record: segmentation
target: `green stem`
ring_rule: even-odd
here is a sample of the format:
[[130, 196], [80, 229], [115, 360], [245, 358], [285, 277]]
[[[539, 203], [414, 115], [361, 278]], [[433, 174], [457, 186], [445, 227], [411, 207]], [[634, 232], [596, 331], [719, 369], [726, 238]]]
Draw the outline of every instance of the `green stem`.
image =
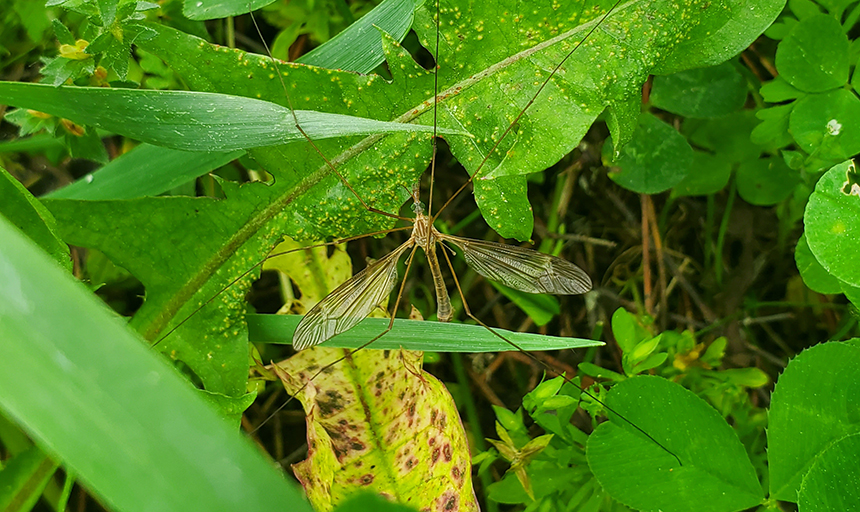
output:
[[235, 37], [235, 30], [234, 19], [232, 16], [228, 16], [225, 20], [226, 28], [226, 46], [230, 48], [236, 48]]
[[736, 194], [736, 182], [732, 179], [726, 205], [720, 225], [714, 257], [714, 265], [716, 281], [718, 285], [722, 285], [723, 261], [722, 263], [723, 252], [723, 248], [733, 205]]
[[707, 195], [706, 217], [704, 231], [704, 268], [708, 268], [711, 266], [713, 255], [713, 245], [712, 241], [715, 213], [715, 194]]

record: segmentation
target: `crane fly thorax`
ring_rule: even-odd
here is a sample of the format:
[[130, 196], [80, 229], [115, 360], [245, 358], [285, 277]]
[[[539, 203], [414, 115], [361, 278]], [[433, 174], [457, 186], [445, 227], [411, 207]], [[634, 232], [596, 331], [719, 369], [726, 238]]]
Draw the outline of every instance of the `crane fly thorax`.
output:
[[412, 236], [416, 243], [425, 250], [429, 249], [431, 245], [435, 244], [438, 238], [436, 235], [436, 231], [431, 224], [431, 218], [421, 213], [417, 213], [414, 222]]

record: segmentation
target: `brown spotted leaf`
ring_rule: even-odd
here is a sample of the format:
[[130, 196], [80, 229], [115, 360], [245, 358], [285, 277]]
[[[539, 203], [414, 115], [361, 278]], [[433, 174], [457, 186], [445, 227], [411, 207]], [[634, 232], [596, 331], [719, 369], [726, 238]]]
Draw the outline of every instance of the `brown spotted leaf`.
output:
[[471, 462], [465, 432], [452, 397], [442, 383], [421, 369], [423, 354], [419, 352], [362, 350], [315, 377], [320, 368], [345, 355], [348, 351], [318, 347], [303, 351], [278, 365], [277, 371], [287, 391], [301, 400], [307, 416], [308, 436], [308, 459], [292, 466], [316, 511], [328, 511], [356, 492], [370, 490], [423, 511], [478, 511], [471, 479]]

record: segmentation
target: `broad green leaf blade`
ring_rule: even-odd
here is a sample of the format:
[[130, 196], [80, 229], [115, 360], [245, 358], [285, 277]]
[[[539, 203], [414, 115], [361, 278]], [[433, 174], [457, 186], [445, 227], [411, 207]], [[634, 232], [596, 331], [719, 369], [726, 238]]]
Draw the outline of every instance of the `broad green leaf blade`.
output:
[[[395, 319], [394, 326], [390, 332], [373, 343], [370, 348], [380, 350], [398, 349], [446, 352], [465, 352], [469, 353], [511, 351], [518, 350], [484, 327], [475, 325]], [[253, 314], [247, 316], [250, 341], [266, 343], [290, 343], [294, 331], [302, 317], [297, 315], [265, 315]], [[601, 341], [574, 338], [567, 338], [509, 331], [495, 328], [493, 330], [526, 351], [561, 350], [603, 345]], [[335, 337], [321, 345], [330, 348], [358, 348], [388, 328], [389, 320], [381, 318], [367, 318], [354, 328]]]
[[798, 100], [794, 105], [789, 118], [789, 130], [797, 143], [803, 150], [820, 158], [835, 160], [848, 159], [860, 151], [860, 101], [854, 93], [845, 89], [838, 89], [820, 94], [810, 94]]
[[0, 199], [0, 216], [4, 216], [10, 222], [25, 233], [44, 250], [51, 254], [54, 260], [70, 271], [72, 267], [68, 247], [59, 238], [57, 232], [56, 221], [49, 211], [15, 178], [8, 173], [4, 168], [0, 167]]
[[389, 34], [395, 41], [402, 41], [412, 26], [414, 10], [421, 1], [417, 0], [385, 0], [370, 12], [328, 41], [296, 60], [299, 63], [360, 73], [370, 73], [385, 60], [382, 39], [379, 31]]
[[860, 510], [860, 488], [857, 484], [860, 479], [860, 465], [856, 464], [860, 456], [860, 434], [854, 434], [845, 437], [831, 445], [818, 456], [803, 481], [798, 500], [798, 511], [803, 512], [832, 512], [852, 510]]
[[770, 493], [772, 498], [792, 502], [797, 502], [802, 479], [820, 454], [832, 443], [846, 435], [860, 433], [860, 406], [858, 400], [860, 385], [857, 376], [860, 372], [860, 346], [848, 342], [832, 342], [818, 345], [803, 352], [792, 360], [777, 382], [772, 398], [768, 429], [768, 450], [770, 478]]
[[758, 158], [765, 148], [752, 142], [750, 138], [750, 132], [760, 123], [753, 110], [742, 110], [720, 118], [704, 120], [687, 120], [682, 126], [682, 132], [689, 138], [689, 143], [711, 151], [723, 159], [735, 163], [739, 163]]
[[805, 93], [795, 88], [783, 78], [778, 76], [771, 81], [763, 84], [760, 90], [760, 93], [765, 101], [769, 103], [778, 103], [803, 97]]
[[650, 113], [643, 113], [639, 118], [639, 122], [633, 141], [620, 149], [620, 154], [614, 155], [610, 153], [614, 150], [619, 151], [616, 144], [605, 144], [604, 149], [604, 159], [609, 161], [615, 168], [609, 175], [615, 182], [631, 191], [648, 194], [655, 194], [667, 190], [681, 182], [691, 171], [691, 165], [693, 161], [693, 150], [685, 138], [676, 130]]
[[756, 117], [762, 120], [762, 123], [755, 127], [750, 135], [751, 141], [755, 144], [773, 147], [784, 147], [791, 143], [792, 139], [788, 131], [790, 115], [795, 104], [791, 103], [786, 105], [779, 105], [763, 109], [756, 111]]
[[721, 3], [721, 8], [731, 13], [726, 21], [724, 13], [710, 13], [697, 26], [687, 40], [680, 42], [676, 52], [670, 56], [655, 70], [655, 74], [670, 74], [689, 69], [717, 65], [735, 56], [755, 41], [774, 21], [786, 5], [786, 0], [741, 0], [743, 1]]
[[218, 168], [243, 155], [244, 151], [200, 153], [176, 150], [146, 144], [142, 144], [120, 156], [95, 172], [87, 175], [70, 185], [57, 190], [43, 197], [47, 198], [96, 200], [119, 199], [129, 199], [148, 196], [157, 196]]
[[[316, 348], [305, 350], [278, 364], [277, 372], [287, 392], [300, 400], [307, 416], [309, 453], [307, 459], [292, 466], [316, 511], [329, 510], [351, 495], [369, 489], [421, 510], [451, 510], [478, 511], [478, 506], [472, 486], [472, 472], [466, 435], [453, 399], [443, 383], [422, 370], [423, 356], [422, 352], [363, 350], [350, 355], [348, 351]], [[349, 357], [317, 376], [319, 369], [345, 356]]]
[[[128, 270], [143, 283], [147, 291], [146, 300], [131, 322], [132, 326], [153, 342], [184, 319], [190, 319], [156, 346], [175, 360], [182, 361], [201, 379], [207, 391], [237, 398], [246, 394], [248, 348], [246, 325], [242, 318], [244, 314], [244, 295], [258, 272], [252, 272], [221, 294], [225, 287], [259, 261], [259, 255], [272, 247], [279, 235], [265, 229], [238, 241], [235, 235], [250, 216], [264, 208], [279, 207], [274, 200], [267, 205], [258, 194], [272, 193], [273, 188], [261, 183], [252, 183], [238, 188], [225, 182], [223, 187], [228, 199], [174, 197], [108, 201], [45, 200], [45, 204], [57, 219], [64, 240], [74, 245], [99, 248], [116, 264]], [[183, 218], [180, 227], [174, 223]]]
[[55, 462], [36, 446], [32, 446], [27, 450], [4, 461], [4, 466], [0, 472], [0, 508], [6, 512], [28, 512], [35, 506], [49, 480], [54, 474], [59, 465]]
[[848, 82], [849, 70], [849, 41], [839, 21], [833, 16], [821, 13], [804, 19], [795, 24], [785, 39], [780, 42], [776, 54], [776, 66], [781, 77], [798, 89], [805, 92], [822, 92], [843, 86]]
[[842, 293], [841, 282], [826, 271], [821, 265], [812, 253], [809, 247], [805, 232], [798, 241], [795, 251], [795, 261], [804, 283], [807, 287], [816, 292], [824, 294], [837, 294]]
[[716, 193], [723, 189], [730, 179], [732, 169], [731, 162], [717, 155], [701, 151], [693, 151], [692, 171], [679, 183], [672, 189], [672, 195], [676, 197], [683, 196], [708, 195]]
[[722, 116], [741, 109], [747, 97], [746, 81], [736, 68], [735, 63], [730, 61], [717, 66], [696, 69], [667, 76], [659, 76], [654, 78], [650, 99], [653, 105], [659, 108], [685, 117], [696, 118], [713, 118]]
[[[36, 110], [163, 147], [188, 151], [229, 151], [278, 145], [293, 141], [305, 141], [305, 136], [297, 129], [290, 110], [271, 102], [238, 96], [192, 91], [170, 91], [119, 89], [94, 87], [55, 87], [45, 84], [0, 82], [0, 100], [11, 105]], [[296, 110], [295, 114], [304, 132], [313, 139], [320, 139], [387, 132], [433, 132], [432, 126], [380, 121], [346, 115], [300, 110]], [[458, 133], [442, 128], [443, 132]]]
[[658, 377], [637, 377], [620, 383], [611, 389], [606, 400], [607, 404], [680, 458], [682, 465], [670, 454], [610, 411], [610, 421], [600, 425], [588, 439], [587, 448], [588, 463], [597, 479], [613, 498], [630, 507], [641, 511], [686, 512], [692, 510], [703, 512], [733, 512], [756, 506], [762, 502], [763, 494], [754, 469], [736, 433], [712, 407], [685, 388]]
[[173, 510], [272, 510], [289, 506], [292, 510], [311, 511], [297, 491], [253, 446], [204, 403], [186, 380], [141, 342], [84, 287], [69, 276], [6, 221], [0, 217], [0, 281], [11, 284], [0, 297], [0, 386], [0, 407], [43, 446], [69, 466], [95, 495], [111, 509], [124, 511]]
[[759, 206], [772, 206], [788, 198], [801, 181], [800, 174], [787, 166], [781, 156], [770, 157], [747, 161], [740, 164], [737, 169], [736, 176], [738, 193], [743, 199], [751, 204]]
[[847, 161], [831, 168], [819, 180], [807, 204], [804, 216], [805, 231], [809, 246], [814, 256], [829, 274], [854, 287], [860, 286], [860, 268], [857, 264], [856, 256], [860, 251], [860, 209], [860, 176], [853, 161]]

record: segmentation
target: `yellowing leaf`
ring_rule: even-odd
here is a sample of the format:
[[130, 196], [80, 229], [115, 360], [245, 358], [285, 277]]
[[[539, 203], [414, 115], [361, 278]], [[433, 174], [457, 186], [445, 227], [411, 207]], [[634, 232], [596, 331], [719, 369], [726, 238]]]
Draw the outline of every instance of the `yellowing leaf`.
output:
[[[421, 510], [440, 511], [446, 510], [477, 511], [478, 507], [472, 486], [470, 456], [464, 430], [452, 398], [442, 383], [421, 369], [422, 354], [418, 352], [362, 350], [349, 356], [348, 351], [316, 347], [303, 351], [278, 365], [277, 371], [288, 393], [296, 395], [305, 409], [308, 426], [308, 459], [292, 466], [310, 501], [318, 511], [329, 510], [357, 492], [369, 490]], [[315, 376], [320, 369], [345, 355], [346, 359]]]

